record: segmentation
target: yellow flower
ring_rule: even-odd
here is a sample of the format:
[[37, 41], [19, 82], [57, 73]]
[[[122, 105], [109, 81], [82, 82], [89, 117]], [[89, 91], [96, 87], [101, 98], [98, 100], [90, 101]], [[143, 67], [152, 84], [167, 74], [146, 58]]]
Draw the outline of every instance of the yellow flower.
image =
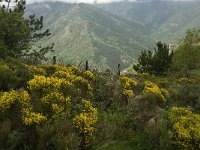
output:
[[63, 111], [64, 109], [64, 107], [60, 105], [56, 104], [53, 103], [52, 106], [53, 113], [54, 112], [57, 114]]
[[73, 119], [73, 123], [75, 127], [78, 131], [81, 137], [81, 143], [83, 143], [82, 147], [87, 148], [92, 144], [94, 137], [94, 133], [95, 129], [94, 125], [96, 124], [97, 120], [97, 109], [92, 107], [92, 105], [89, 100], [87, 100], [83, 99], [82, 102], [83, 108], [82, 112]]
[[95, 77], [94, 76], [92, 73], [92, 72], [89, 71], [85, 71], [84, 74], [84, 78], [88, 79], [89, 80], [94, 80]]
[[138, 83], [131, 78], [125, 76], [121, 76], [120, 79], [122, 86], [122, 94], [126, 96], [129, 96], [133, 94], [133, 90], [137, 84]]
[[13, 105], [18, 99], [18, 95], [19, 96], [18, 92], [17, 92], [13, 90], [9, 92], [3, 92], [0, 96], [0, 109], [1, 111], [5, 111], [5, 110], [10, 108], [12, 104]]
[[133, 91], [132, 90], [128, 90], [124, 89], [122, 93], [123, 95], [128, 96], [132, 95], [133, 93]]
[[79, 88], [82, 87], [89, 91], [93, 90], [92, 89], [92, 88], [88, 82], [87, 80], [80, 76], [77, 76], [77, 78], [76, 76], [72, 82]]
[[30, 125], [39, 124], [44, 121], [48, 119], [40, 113], [31, 112], [33, 111], [29, 108], [25, 108], [27, 109], [22, 109], [22, 120], [24, 124], [30, 126]]
[[174, 144], [181, 149], [187, 150], [188, 149], [199, 149], [200, 147], [200, 115], [192, 113], [191, 111], [185, 108], [179, 107], [173, 107], [169, 112], [168, 116], [169, 120], [171, 123], [174, 135]]
[[[152, 95], [156, 96], [157, 100], [159, 101], [156, 101], [160, 104], [164, 103], [166, 100], [164, 96], [162, 95], [165, 94], [167, 95], [165, 95], [167, 99], [167, 96], [169, 96], [166, 90], [162, 89], [164, 90], [162, 90], [155, 84], [151, 82], [145, 82], [145, 86], [143, 90], [142, 94], [148, 95]], [[162, 93], [163, 91], [163, 94]]]
[[46, 73], [44, 69], [36, 66], [30, 65], [28, 65], [24, 64], [25, 68], [27, 68], [29, 72], [33, 73], [35, 75], [46, 75]]

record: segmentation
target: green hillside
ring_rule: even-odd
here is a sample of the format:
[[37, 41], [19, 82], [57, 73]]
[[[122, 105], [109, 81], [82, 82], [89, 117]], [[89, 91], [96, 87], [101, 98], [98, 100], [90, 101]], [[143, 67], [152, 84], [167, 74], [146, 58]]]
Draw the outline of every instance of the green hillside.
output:
[[122, 2], [106, 4], [102, 4], [98, 5], [98, 7], [108, 12], [115, 14], [128, 20], [131, 21], [137, 22], [141, 24], [145, 27], [146, 27], [146, 32], [149, 33], [147, 36], [152, 38], [157, 41], [162, 40], [160, 41], [167, 42], [173, 42], [178, 40], [184, 37], [185, 31], [189, 28], [195, 28], [193, 27], [199, 28], [200, 26], [200, 2], [198, 1], [190, 1], [185, 2], [181, 1], [177, 2], [169, 1], [160, 1], [159, 0], [155, 1], [131, 2]]
[[[33, 13], [37, 15], [43, 15], [45, 19], [44, 24], [49, 27], [50, 31], [52, 32], [52, 36], [47, 41], [43, 41], [44, 44], [49, 44], [53, 42], [55, 43], [55, 53], [60, 63], [71, 63], [76, 65], [83, 61], [89, 60], [92, 68], [99, 68], [104, 70], [109, 69], [115, 70], [117, 68], [117, 64], [122, 64], [122, 68], [129, 66], [138, 56], [141, 50], [147, 49], [153, 45], [153, 40], [145, 36], [139, 31], [144, 29], [140, 24], [134, 23], [136, 25], [132, 26], [132, 22], [122, 19], [114, 15], [101, 10], [91, 5], [85, 4], [68, 4], [57, 2], [55, 3], [47, 2], [40, 4], [34, 4], [27, 7], [27, 11], [26, 15]], [[52, 54], [49, 54], [49, 57], [52, 57]]]
[[197, 27], [195, 28], [200, 28], [200, 2], [196, 1], [187, 2], [157, 1], [148, 1], [143, 2], [120, 2], [94, 5], [84, 4], [85, 3], [75, 4], [70, 4], [59, 2], [53, 2], [37, 3], [27, 6], [26, 13], [26, 17], [30, 14], [36, 14], [36, 16], [44, 15], [44, 25], [50, 29], [52, 36], [48, 39], [42, 41], [42, 44], [47, 45], [51, 43], [55, 43], [55, 54], [48, 54], [48, 58], [52, 58], [52, 55], [56, 55], [59, 63], [68, 63], [76, 65], [87, 60], [90, 62], [90, 67], [104, 70], [109, 69], [116, 70], [116, 66], [120, 63], [123, 69], [132, 64], [136, 59], [142, 50], [153, 50], [154, 46], [157, 41], [161, 41], [167, 43], [176, 43], [185, 36], [186, 29]]

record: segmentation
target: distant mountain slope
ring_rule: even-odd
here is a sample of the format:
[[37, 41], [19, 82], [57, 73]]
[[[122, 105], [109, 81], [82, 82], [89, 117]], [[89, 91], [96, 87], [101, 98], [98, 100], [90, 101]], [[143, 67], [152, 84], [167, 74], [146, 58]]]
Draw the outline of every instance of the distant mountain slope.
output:
[[85, 4], [67, 4], [59, 2], [51, 3], [53, 2], [47, 2], [43, 3], [38, 3], [27, 6], [26, 15], [32, 14], [36, 14], [36, 16], [43, 15], [45, 22], [45, 26], [49, 28], [53, 35], [46, 41], [42, 41], [44, 44], [55, 43], [55, 54], [60, 62], [67, 63], [77, 64], [81, 61], [89, 60], [94, 68], [99, 68], [104, 70], [109, 69], [115, 70], [117, 65], [117, 64], [121, 63], [124, 68], [131, 64], [137, 57], [141, 50], [147, 49], [153, 46], [153, 41], [151, 38], [147, 38], [141, 31], [146, 29], [142, 25], [135, 22], [126, 20], [104, 11], [91, 5]]
[[163, 1], [155, 0], [157, 1], [151, 1], [145, 2], [147, 1], [139, 2], [120, 2], [105, 4], [100, 4], [96, 6], [98, 7], [105, 11], [112, 13], [130, 21], [138, 22], [139, 23], [146, 27], [146, 33], [148, 33], [148, 36], [153, 38], [157, 41], [161, 40], [165, 42], [173, 42], [183, 37], [185, 33], [185, 31], [189, 28], [193, 28], [195, 27], [200, 28], [200, 1], [183, 2]]

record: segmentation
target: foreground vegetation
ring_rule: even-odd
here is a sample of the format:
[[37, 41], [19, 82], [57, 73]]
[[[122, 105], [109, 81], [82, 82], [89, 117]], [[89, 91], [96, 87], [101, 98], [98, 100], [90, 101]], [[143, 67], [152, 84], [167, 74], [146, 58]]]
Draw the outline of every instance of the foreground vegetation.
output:
[[123, 76], [115, 75], [108, 71], [103, 73], [97, 72], [83, 71], [73, 66], [47, 65], [29, 65], [24, 62], [12, 58], [8, 58], [0, 61], [0, 87], [1, 91], [0, 96], [0, 137], [1, 149], [125, 149], [200, 149], [200, 117], [199, 113], [200, 103], [200, 80], [199, 75], [189, 74], [186, 78], [180, 73], [158, 77], [144, 73], [135, 75]]

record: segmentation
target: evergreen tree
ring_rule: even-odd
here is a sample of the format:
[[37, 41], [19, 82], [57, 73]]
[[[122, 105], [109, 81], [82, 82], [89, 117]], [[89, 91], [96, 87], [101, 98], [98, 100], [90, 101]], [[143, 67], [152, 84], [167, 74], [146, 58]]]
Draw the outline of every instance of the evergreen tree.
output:
[[157, 49], [155, 49], [155, 53], [153, 57], [153, 65], [152, 67], [154, 74], [163, 75], [161, 74], [166, 74], [168, 71], [171, 65], [172, 59], [172, 55], [173, 53], [170, 54], [169, 52], [169, 48], [164, 42], [164, 44], [160, 42], [158, 42], [157, 45]]
[[49, 51], [53, 51], [53, 44], [50, 46], [42, 47], [41, 45], [37, 45], [38, 41], [42, 39], [51, 35], [49, 31], [49, 29], [43, 30], [43, 17], [41, 16], [40, 18], [36, 18], [35, 15], [30, 15], [28, 19], [23, 18], [25, 7], [26, 1], [24, 0], [16, 0], [12, 2], [16, 4], [14, 8], [10, 8], [10, 3], [13, 1], [9, 0], [5, 0], [4, 2], [8, 3], [4, 7], [0, 7], [0, 19], [1, 17], [0, 24], [0, 52], [1, 50], [0, 58], [4, 58], [8, 56], [13, 57], [24, 57], [29, 59], [30, 60], [35, 61], [44, 60], [45, 58], [45, 54]]
[[146, 72], [150, 73], [152, 70], [152, 64], [151, 66], [153, 58], [152, 56], [153, 56], [151, 51], [143, 51], [138, 59], [138, 64], [133, 66], [135, 70], [136, 71], [141, 73]]
[[164, 43], [158, 42], [157, 45], [157, 49], [156, 47], [154, 53], [150, 52], [152, 51], [145, 52], [147, 51], [143, 51], [139, 57], [138, 62], [138, 64], [133, 66], [133, 67], [137, 72], [144, 73], [144, 72], [147, 73], [158, 75], [164, 75], [168, 72], [171, 65], [173, 52], [170, 55], [168, 46]]

